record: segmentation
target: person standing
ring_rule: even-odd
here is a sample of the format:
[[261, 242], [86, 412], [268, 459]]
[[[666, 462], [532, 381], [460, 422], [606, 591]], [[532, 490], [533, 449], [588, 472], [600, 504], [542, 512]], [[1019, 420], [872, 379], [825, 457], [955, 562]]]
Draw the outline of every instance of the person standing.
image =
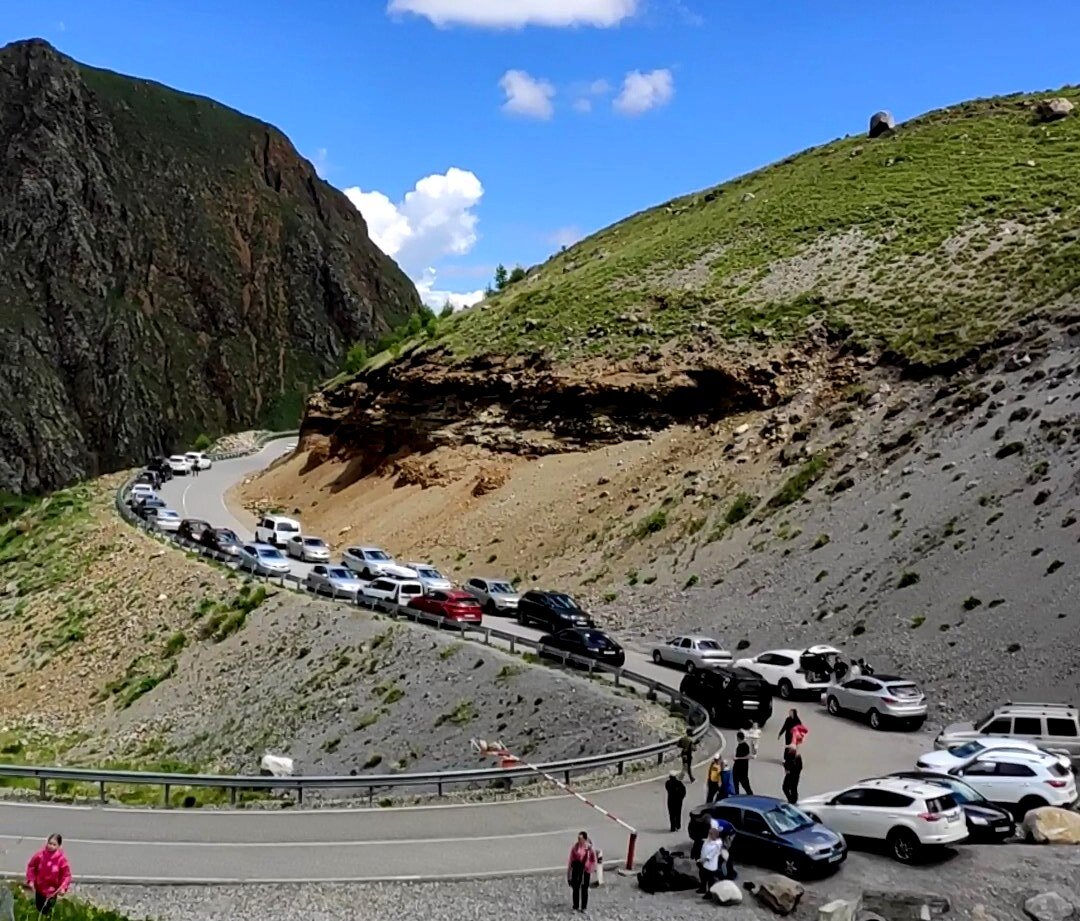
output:
[[587, 908], [591, 874], [596, 871], [597, 862], [596, 853], [586, 831], [581, 831], [571, 849], [569, 858], [567, 879], [572, 891], [573, 910], [585, 912]]
[[41, 915], [49, 915], [58, 897], [67, 892], [71, 882], [70, 866], [62, 849], [62, 835], [54, 834], [48, 838], [45, 846], [32, 857], [28, 863], [26, 873], [26, 885], [34, 894], [36, 911]]
[[736, 795], [743, 789], [747, 795], [754, 795], [749, 780], [749, 763], [751, 759], [751, 749], [744, 732], [740, 731], [737, 734], [737, 744], [734, 757], [733, 774], [733, 784]]
[[751, 721], [749, 728], [746, 732], [746, 736], [750, 746], [751, 757], [756, 758], [758, 754], [761, 732], [760, 728], [756, 722]]
[[720, 798], [720, 794], [723, 769], [723, 759], [718, 752], [713, 758], [708, 766], [706, 782], [706, 803], [712, 803]]
[[717, 880], [723, 847], [720, 837], [720, 828], [715, 824], [711, 823], [707, 837], [702, 845], [699, 861], [699, 887], [698, 891], [705, 899], [710, 897], [710, 888]]
[[667, 808], [671, 833], [681, 830], [681, 819], [683, 804], [686, 794], [686, 787], [680, 779], [677, 771], [671, 771], [665, 784]]
[[802, 756], [793, 745], [789, 745], [785, 748], [783, 761], [784, 771], [784, 778], [782, 786], [783, 792], [789, 804], [795, 805], [798, 800], [798, 788], [803, 766]]
[[688, 726], [685, 733], [678, 742], [683, 772], [691, 783], [695, 781], [692, 771], [693, 758], [696, 745], [695, 741], [692, 736], [692, 729]]
[[791, 708], [787, 717], [782, 725], [777, 738], [783, 738], [785, 746], [790, 746], [792, 743], [792, 733], [795, 727], [801, 725], [802, 722], [795, 708]]

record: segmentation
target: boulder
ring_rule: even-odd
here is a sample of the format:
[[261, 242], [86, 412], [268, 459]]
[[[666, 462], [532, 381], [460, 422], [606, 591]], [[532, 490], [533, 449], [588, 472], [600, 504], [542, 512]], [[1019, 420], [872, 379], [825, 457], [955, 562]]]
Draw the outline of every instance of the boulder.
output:
[[876, 138], [880, 136], [885, 135], [893, 131], [895, 127], [895, 120], [891, 113], [883, 110], [873, 114], [870, 119], [868, 135], [871, 138]]
[[1027, 915], [1036, 921], [1064, 921], [1074, 916], [1075, 908], [1069, 901], [1056, 892], [1046, 892], [1027, 899], [1024, 904], [1024, 910]]
[[1074, 110], [1074, 105], [1071, 101], [1059, 97], [1041, 100], [1036, 104], [1036, 112], [1039, 118], [1043, 121], [1053, 121], [1062, 119], [1068, 116]]
[[1026, 838], [1037, 843], [1068, 844], [1080, 844], [1080, 815], [1070, 810], [1048, 806], [1031, 810], [1025, 815], [1022, 826]]
[[771, 874], [764, 877], [757, 883], [749, 882], [745, 884], [745, 888], [752, 894], [760, 904], [782, 916], [790, 914], [798, 905], [805, 891], [801, 885], [787, 877], [777, 874]]
[[722, 906], [727, 906], [741, 904], [743, 900], [742, 892], [737, 884], [730, 880], [723, 880], [710, 887], [709, 891], [712, 897]]
[[927, 921], [936, 916], [948, 913], [950, 909], [950, 902], [946, 897], [922, 893], [886, 890], [865, 890], [862, 897], [862, 905], [866, 911], [876, 913], [890, 921]]
[[861, 905], [861, 899], [852, 900], [836, 899], [820, 907], [818, 913], [818, 921], [855, 921]]

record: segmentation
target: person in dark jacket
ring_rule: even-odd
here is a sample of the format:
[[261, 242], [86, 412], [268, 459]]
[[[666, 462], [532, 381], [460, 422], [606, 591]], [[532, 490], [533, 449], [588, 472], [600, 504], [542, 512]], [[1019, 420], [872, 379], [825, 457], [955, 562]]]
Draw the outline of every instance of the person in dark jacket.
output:
[[692, 729], [688, 727], [686, 730], [685, 735], [678, 740], [678, 744], [683, 771], [691, 783], [695, 781], [692, 771], [694, 752], [696, 744], [692, 734]]
[[747, 795], [753, 795], [749, 779], [749, 765], [751, 757], [750, 746], [743, 731], [738, 731], [737, 736], [737, 744], [735, 752], [732, 775], [734, 790], [736, 794], [743, 789]]
[[783, 738], [786, 747], [792, 745], [792, 732], [795, 727], [803, 723], [795, 708], [791, 708], [787, 717], [782, 725], [777, 738]]
[[783, 792], [788, 802], [793, 805], [798, 802], [798, 788], [803, 766], [802, 758], [795, 746], [789, 744], [785, 749], [783, 758], [784, 776], [782, 787]]
[[686, 787], [680, 779], [677, 771], [671, 771], [665, 784], [667, 808], [670, 824], [670, 831], [675, 832], [681, 830], [682, 818], [682, 809], [686, 794]]

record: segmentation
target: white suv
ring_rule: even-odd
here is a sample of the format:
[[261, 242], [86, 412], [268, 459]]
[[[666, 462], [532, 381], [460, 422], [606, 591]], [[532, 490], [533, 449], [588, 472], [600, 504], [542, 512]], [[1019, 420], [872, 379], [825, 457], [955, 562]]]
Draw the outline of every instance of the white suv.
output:
[[944, 846], [962, 841], [968, 834], [964, 813], [951, 792], [942, 786], [918, 781], [893, 778], [865, 780], [849, 788], [799, 800], [798, 806], [817, 820], [848, 838], [886, 843], [891, 856], [901, 862], [913, 862], [927, 848]]
[[775, 688], [782, 699], [790, 699], [796, 695], [819, 696], [830, 684], [840, 651], [830, 646], [816, 645], [803, 650], [789, 649], [769, 650], [754, 657], [736, 660], [733, 666], [746, 668], [757, 673]]
[[1071, 771], [1061, 765], [1058, 757], [1053, 754], [1002, 749], [990, 749], [962, 767], [953, 769], [950, 773], [962, 779], [989, 800], [1010, 809], [1019, 820], [1030, 810], [1048, 805], [1062, 807], [1070, 806], [1078, 799], [1075, 778]]
[[381, 577], [361, 585], [357, 593], [357, 600], [375, 608], [386, 607], [391, 604], [406, 606], [414, 598], [424, 594], [424, 587], [419, 581]]
[[301, 530], [299, 522], [293, 519], [276, 515], [268, 515], [260, 519], [255, 530], [255, 540], [279, 548], [285, 547], [292, 538], [301, 535]]

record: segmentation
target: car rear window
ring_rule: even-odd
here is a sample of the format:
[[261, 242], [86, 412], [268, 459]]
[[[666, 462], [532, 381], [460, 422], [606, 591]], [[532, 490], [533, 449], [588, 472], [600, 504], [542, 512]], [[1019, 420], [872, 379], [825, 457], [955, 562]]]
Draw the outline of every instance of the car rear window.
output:
[[721, 648], [719, 643], [713, 640], [700, 640], [698, 643], [698, 648], [703, 651], [709, 651], [720, 650]]
[[1069, 777], [1071, 772], [1060, 764], [1056, 762], [1049, 766], [1050, 773], [1057, 777]]
[[1075, 721], [1071, 719], [1055, 718], [1047, 718], [1047, 735], [1054, 737], [1066, 737], [1075, 738], [1077, 735], [1077, 726]]
[[275, 527], [277, 531], [286, 532], [298, 532], [299, 528], [294, 524], [290, 522], [278, 522]]
[[324, 541], [319, 538], [305, 538], [303, 542], [306, 546], [324, 546]]
[[423, 595], [423, 586], [418, 583], [403, 583], [400, 588], [400, 594], [405, 595]]
[[927, 800], [927, 806], [929, 812], [936, 813], [947, 812], [957, 808], [957, 802], [955, 797], [951, 793]]
[[887, 685], [886, 690], [891, 696], [902, 699], [908, 699], [921, 696], [917, 686], [911, 683], [906, 683], [902, 684], [895, 684]]

